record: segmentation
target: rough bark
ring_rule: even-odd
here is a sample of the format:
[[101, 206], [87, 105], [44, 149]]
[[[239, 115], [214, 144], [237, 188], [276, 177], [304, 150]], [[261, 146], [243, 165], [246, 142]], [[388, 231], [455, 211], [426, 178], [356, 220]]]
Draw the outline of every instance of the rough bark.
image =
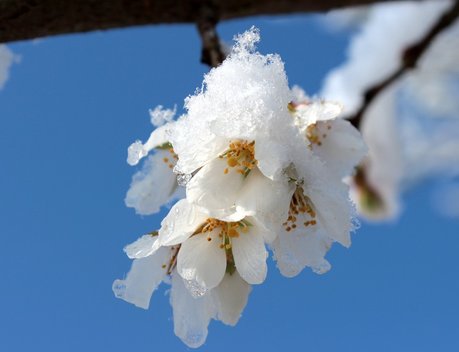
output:
[[197, 23], [203, 12], [212, 12], [217, 21], [250, 16], [325, 11], [333, 9], [379, 2], [386, 2], [391, 0], [180, 0], [176, 1], [168, 0], [0, 0], [0, 42], [8, 42], [62, 34], [83, 32], [140, 25], [178, 23]]

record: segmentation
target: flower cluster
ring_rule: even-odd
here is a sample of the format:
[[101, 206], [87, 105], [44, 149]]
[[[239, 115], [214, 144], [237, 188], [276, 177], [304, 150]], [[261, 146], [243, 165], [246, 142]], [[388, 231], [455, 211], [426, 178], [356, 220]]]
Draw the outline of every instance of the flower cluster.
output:
[[[348, 187], [342, 180], [364, 156], [366, 150], [359, 133], [349, 122], [336, 118], [342, 110], [338, 104], [309, 99], [299, 88], [289, 88], [282, 61], [278, 55], [262, 55], [254, 50], [259, 38], [258, 30], [253, 28], [238, 37], [232, 52], [222, 65], [205, 75], [202, 89], [185, 100], [186, 113], [174, 121], [171, 110], [156, 109], [152, 114], [156, 124], [167, 122], [156, 129], [146, 143], [136, 142], [129, 149], [128, 163], [134, 164], [154, 150], [147, 160], [142, 171], [135, 175], [125, 202], [143, 215], [156, 212], [173, 198], [182, 198], [170, 209], [159, 230], [146, 235], [125, 248], [127, 255], [135, 261], [125, 280], [115, 280], [113, 287], [116, 296], [143, 308], [148, 308], [151, 295], [162, 281], [170, 282], [175, 334], [190, 347], [198, 347], [205, 341], [210, 320], [214, 319], [230, 325], [236, 324], [247, 302], [252, 285], [260, 284], [266, 279], [268, 250], [272, 251], [282, 275], [292, 278], [308, 266], [318, 273], [324, 273], [331, 268], [324, 256], [334, 241], [348, 247], [351, 241], [353, 206], [349, 200]], [[177, 189], [185, 191], [178, 196]]]

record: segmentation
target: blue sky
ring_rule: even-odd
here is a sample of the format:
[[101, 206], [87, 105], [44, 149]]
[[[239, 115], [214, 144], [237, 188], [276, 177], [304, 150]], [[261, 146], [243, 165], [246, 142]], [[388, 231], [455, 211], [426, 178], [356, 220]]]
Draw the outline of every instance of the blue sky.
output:
[[[151, 217], [139, 217], [122, 202], [135, 169], [125, 163], [127, 146], [136, 139], [146, 139], [151, 131], [148, 110], [159, 104], [181, 108], [185, 97], [199, 87], [207, 68], [199, 63], [200, 41], [193, 26], [158, 26], [60, 37], [10, 45], [23, 59], [13, 66], [10, 79], [0, 94], [0, 226], [2, 242], [0, 259], [2, 274], [0, 309], [0, 351], [131, 351], [188, 350], [173, 333], [170, 307], [165, 287], [156, 292], [149, 311], [144, 311], [115, 298], [111, 289], [112, 281], [129, 271], [130, 262], [121, 249], [142, 234], [157, 228], [164, 213]], [[306, 271], [294, 279], [282, 278], [272, 263], [266, 283], [254, 289], [239, 324], [234, 329], [213, 321], [204, 351], [215, 351], [301, 349], [308, 351], [457, 351], [459, 347], [459, 287], [457, 254], [459, 250], [459, 221], [442, 217], [432, 210], [430, 184], [422, 184], [405, 195], [405, 210], [398, 223], [382, 225], [363, 224], [355, 235], [350, 250], [335, 246], [328, 257], [334, 268], [322, 277]], [[226, 41], [254, 24], [261, 29], [262, 39], [259, 49], [262, 53], [278, 52], [284, 60], [290, 84], [299, 84], [311, 93], [317, 91], [327, 71], [343, 61], [348, 37], [327, 31], [313, 17], [297, 16], [279, 19], [254, 18], [220, 24], [219, 32]]]

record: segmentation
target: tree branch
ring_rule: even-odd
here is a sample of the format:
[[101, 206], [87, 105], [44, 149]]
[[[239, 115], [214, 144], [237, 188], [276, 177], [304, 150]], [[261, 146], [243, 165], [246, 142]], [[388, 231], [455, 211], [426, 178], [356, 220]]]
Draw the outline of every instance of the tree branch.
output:
[[217, 67], [223, 62], [226, 57], [225, 51], [221, 43], [216, 30], [216, 26], [218, 22], [218, 19], [216, 15], [215, 8], [206, 6], [201, 8], [200, 16], [197, 22], [197, 26], [202, 42], [201, 62], [211, 67]]
[[[370, 105], [379, 94], [407, 72], [415, 68], [423, 54], [425, 53], [438, 35], [454, 23], [459, 17], [459, 1], [456, 1], [453, 6], [442, 15], [426, 35], [417, 43], [407, 48], [403, 53], [401, 66], [387, 78], [367, 90], [364, 95], [364, 102], [356, 114], [348, 120], [357, 128], [359, 128], [363, 118]], [[459, 48], [450, 48], [453, 50], [459, 50]]]
[[186, 23], [197, 23], [202, 15], [202, 8], [209, 7], [215, 9], [216, 20], [226, 20], [243, 17], [252, 16], [324, 11], [351, 6], [364, 5], [376, 2], [387, 2], [392, 0], [241, 0], [93, 0], [0, 0], [0, 42], [8, 42], [62, 34], [153, 24]]

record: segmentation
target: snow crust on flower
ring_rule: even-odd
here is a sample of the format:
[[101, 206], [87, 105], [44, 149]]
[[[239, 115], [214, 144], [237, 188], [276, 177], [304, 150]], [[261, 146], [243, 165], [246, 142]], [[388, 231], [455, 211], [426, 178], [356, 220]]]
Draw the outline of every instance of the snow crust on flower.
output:
[[[282, 61], [278, 55], [263, 55], [254, 51], [255, 45], [259, 38], [257, 30], [253, 29], [236, 38], [236, 47], [222, 65], [212, 70], [205, 76], [202, 89], [186, 99], [185, 106], [189, 113], [182, 117], [173, 134], [171, 141], [177, 153], [180, 157], [175, 170], [180, 173], [189, 174], [214, 159], [227, 148], [231, 140], [255, 141], [258, 166], [264, 173], [264, 168], [268, 169], [266, 176], [273, 177], [277, 172], [288, 164], [288, 145], [295, 142], [295, 131], [291, 125], [285, 122], [289, 119], [287, 105], [292, 99]], [[258, 155], [263, 147], [269, 148], [273, 155], [269, 163]], [[189, 131], [194, 131], [196, 138], [189, 138]]]
[[154, 126], [158, 127], [166, 123], [169, 123], [173, 121], [174, 117], [176, 114], [176, 107], [173, 108], [175, 109], [164, 109], [163, 105], [159, 105], [153, 109], [149, 111], [151, 122]]
[[14, 60], [14, 55], [13, 53], [6, 45], [0, 44], [0, 88], [1, 90], [8, 79], [9, 75], [9, 71], [12, 64]]

